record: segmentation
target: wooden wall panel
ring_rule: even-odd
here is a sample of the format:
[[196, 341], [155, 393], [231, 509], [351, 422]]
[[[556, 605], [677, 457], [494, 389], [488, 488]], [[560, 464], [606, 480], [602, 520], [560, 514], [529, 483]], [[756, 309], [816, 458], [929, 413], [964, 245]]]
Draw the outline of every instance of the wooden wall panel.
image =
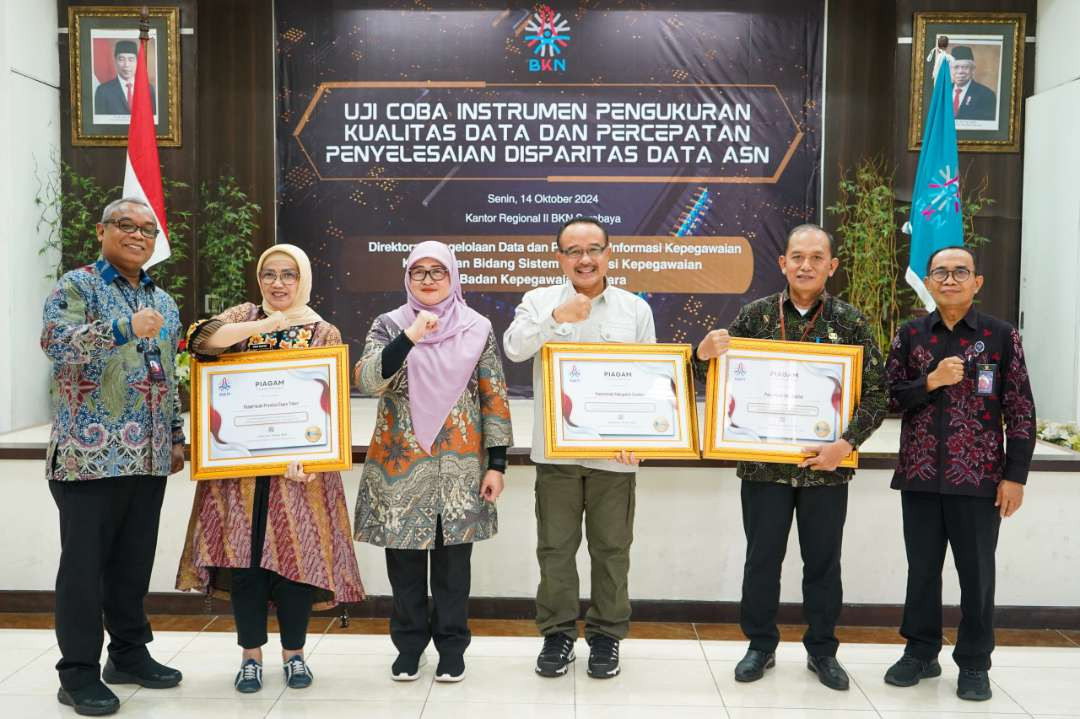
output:
[[[240, 187], [261, 209], [254, 241], [256, 256], [274, 242], [276, 209], [275, 185], [275, 32], [271, 2], [264, 0], [204, 0], [200, 3], [199, 26], [199, 103], [197, 119], [200, 141], [196, 152], [201, 180], [212, 180], [223, 174], [235, 175]], [[248, 296], [257, 297], [257, 286], [252, 276]]]
[[[896, 47], [893, 1], [867, 3], [860, 0], [829, 0], [825, 95], [825, 141], [822, 178], [823, 185], [822, 226], [833, 232], [838, 223], [824, 208], [836, 203], [838, 182], [844, 171], [849, 170], [862, 159], [877, 156], [891, 158], [897, 103], [893, 58]], [[841, 292], [845, 279], [842, 267], [829, 284], [829, 292]]]

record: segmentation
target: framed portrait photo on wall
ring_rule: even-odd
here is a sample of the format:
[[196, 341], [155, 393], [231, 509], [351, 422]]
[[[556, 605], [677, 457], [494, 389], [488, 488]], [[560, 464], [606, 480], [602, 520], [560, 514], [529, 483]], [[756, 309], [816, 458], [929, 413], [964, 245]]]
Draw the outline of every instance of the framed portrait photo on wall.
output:
[[[77, 6], [68, 9], [70, 88], [72, 131], [72, 146], [121, 146], [126, 144], [139, 43], [140, 7], [123, 7]], [[180, 97], [179, 7], [151, 7], [149, 11], [150, 26], [147, 53], [147, 70], [159, 146], [174, 147], [181, 145]]]
[[1025, 15], [1021, 13], [969, 13], [929, 12], [915, 14], [912, 44], [912, 62], [908, 150], [918, 150], [921, 146], [924, 125], [933, 88], [934, 49], [942, 38], [947, 38], [947, 52], [954, 58], [951, 64], [952, 98], [959, 152], [1019, 152], [1023, 87], [1023, 61], [1025, 45]]

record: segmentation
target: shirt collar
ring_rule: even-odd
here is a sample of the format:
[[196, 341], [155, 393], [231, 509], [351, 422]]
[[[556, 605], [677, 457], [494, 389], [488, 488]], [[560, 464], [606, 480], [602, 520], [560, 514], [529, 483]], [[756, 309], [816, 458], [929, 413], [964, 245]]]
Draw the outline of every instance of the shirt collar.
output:
[[[973, 303], [967, 312], [961, 320], [961, 322], [965, 323], [969, 328], [973, 330], [977, 329], [978, 319], [978, 312]], [[936, 308], [930, 315], [930, 326], [932, 330], [938, 324], [944, 324], [944, 323], [939, 311]]]
[[[576, 294], [578, 291], [568, 277], [564, 278], [561, 300], [565, 300]], [[613, 289], [613, 285], [607, 281], [605, 276], [605, 287], [603, 291], [592, 300], [597, 301], [606, 301], [609, 291]]]
[[[95, 266], [105, 284], [111, 284], [119, 278], [123, 279], [119, 272], [104, 257], [100, 257], [95, 264]], [[148, 275], [144, 269], [140, 269], [140, 273], [139, 282], [142, 287], [153, 287], [155, 283], [152, 278]]]
[[[785, 287], [781, 293], [781, 302], [785, 304], [789, 304], [792, 308], [798, 310], [794, 303], [790, 297], [789, 288]], [[809, 309], [810, 310], [814, 309], [818, 304], [820, 302], [824, 302], [829, 296], [827, 290], [824, 290], [812, 304]]]

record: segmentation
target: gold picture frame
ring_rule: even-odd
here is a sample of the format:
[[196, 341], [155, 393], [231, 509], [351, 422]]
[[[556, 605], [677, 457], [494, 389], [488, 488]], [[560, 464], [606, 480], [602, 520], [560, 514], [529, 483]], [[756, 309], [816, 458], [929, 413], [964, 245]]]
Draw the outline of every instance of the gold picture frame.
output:
[[[546, 343], [541, 352], [544, 399], [545, 447], [547, 458], [613, 459], [620, 450], [630, 451], [640, 458], [699, 459], [697, 410], [691, 362], [692, 346], [682, 344], [583, 343]], [[570, 438], [566, 434], [585, 434], [584, 425], [570, 421], [564, 414], [573, 414], [573, 402], [563, 386], [562, 373], [557, 371], [563, 361], [582, 365], [590, 377], [602, 364], [626, 365], [627, 376], [610, 379], [614, 386], [647, 379], [651, 375], [654, 389], [661, 386], [665, 377], [670, 380], [674, 405], [656, 406], [662, 402], [647, 396], [638, 400], [622, 398], [599, 400], [592, 398], [590, 412], [614, 423], [623, 422], [624, 413], [655, 413], [650, 426], [659, 434], [670, 432], [671, 438], [643, 439], [641, 434], [630, 432], [607, 436], [595, 428], [604, 425], [591, 425], [596, 436]], [[580, 367], [572, 363], [567, 375], [568, 383], [589, 380], [580, 376]], [[634, 376], [630, 363], [652, 363], [643, 375]], [[671, 362], [670, 370], [663, 366], [664, 374], [657, 374], [658, 366]], [[648, 423], [650, 417], [634, 418]], [[582, 402], [583, 413], [590, 402]], [[561, 400], [556, 403], [556, 392]]]
[[[828, 429], [839, 438], [848, 424], [861, 397], [863, 346], [739, 338], [732, 338], [729, 350], [720, 357], [710, 361], [707, 378], [703, 456], [708, 459], [730, 459], [744, 461], [797, 464], [807, 457], [801, 448], [816, 440], [803, 439], [791, 442], [776, 442], [726, 439], [722, 440], [717, 436], [722, 424], [734, 410], [733, 396], [728, 387], [729, 368], [740, 371], [735, 361], [748, 359], [793, 362], [835, 363], [837, 357], [842, 365], [840, 408], [835, 407], [835, 395], [832, 401], [841, 422]], [[858, 467], [858, 451], [854, 450], [838, 465], [842, 467]], [[720, 406], [732, 408], [721, 414]], [[776, 413], [766, 409], [763, 413]]]
[[[71, 145], [76, 146], [126, 146], [130, 111], [121, 82], [120, 52], [117, 43], [134, 41], [137, 49], [141, 11], [139, 7], [93, 6], [73, 6], [68, 8], [69, 72], [71, 115]], [[157, 142], [160, 147], [179, 147], [182, 142], [179, 23], [179, 7], [149, 7], [150, 37], [148, 51], [148, 69], [157, 128]]]
[[908, 150], [919, 150], [934, 80], [931, 76], [934, 64], [930, 53], [941, 36], [949, 37], [949, 53], [958, 47], [965, 47], [964, 56], [971, 55], [971, 68], [965, 72], [971, 83], [965, 83], [956, 113], [957, 145], [960, 152], [1010, 153], [1019, 151], [1021, 139], [1021, 118], [1023, 94], [1023, 71], [1026, 42], [1024, 13], [986, 12], [919, 12], [914, 14], [909, 115]]
[[[343, 471], [352, 468], [352, 456], [349, 369], [349, 353], [346, 344], [304, 349], [242, 352], [223, 355], [215, 361], [203, 362], [192, 358], [191, 377], [191, 478], [201, 480], [283, 474], [290, 460], [301, 460], [305, 472]], [[326, 450], [306, 452], [290, 447], [239, 457], [226, 456], [227, 451], [215, 457], [215, 447], [229, 446], [217, 433], [225, 418], [212, 406], [213, 393], [208, 389], [218, 377], [243, 376], [237, 392], [256, 373], [265, 377], [288, 370], [323, 369], [328, 380], [320, 400], [329, 425], [325, 430], [317, 424], [306, 428], [305, 437], [314, 443], [326, 436]], [[234, 418], [234, 426], [254, 426], [269, 425], [275, 417], [288, 416], [286, 422], [295, 424], [308, 420], [299, 418], [303, 405], [290, 400], [290, 408], [272, 410], [280, 414], [266, 414]]]

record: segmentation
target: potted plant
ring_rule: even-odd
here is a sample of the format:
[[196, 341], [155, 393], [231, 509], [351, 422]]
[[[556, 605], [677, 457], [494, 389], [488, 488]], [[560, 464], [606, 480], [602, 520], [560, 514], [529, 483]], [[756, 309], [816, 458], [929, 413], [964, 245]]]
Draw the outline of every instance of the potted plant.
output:
[[212, 182], [203, 182], [200, 187], [201, 206], [199, 216], [199, 254], [207, 279], [205, 286], [208, 301], [206, 305], [216, 312], [244, 301], [247, 296], [247, 282], [254, 255], [252, 238], [258, 227], [257, 219], [260, 209], [258, 205], [249, 201], [247, 194], [240, 189], [234, 177], [223, 175]]
[[[910, 242], [899, 232], [898, 223], [910, 216], [910, 205], [897, 204], [894, 191], [895, 167], [879, 157], [861, 160], [850, 173], [841, 172], [837, 202], [825, 209], [839, 219], [836, 229], [838, 240], [837, 254], [847, 281], [840, 295], [864, 314], [883, 356], [887, 355], [893, 336], [900, 325], [921, 309], [914, 292], [904, 282], [902, 265], [910, 253]], [[960, 179], [964, 245], [976, 252], [990, 240], [977, 232], [974, 220], [983, 209], [995, 203], [988, 193], [989, 183], [985, 176], [978, 183], [970, 180], [970, 165]]]

